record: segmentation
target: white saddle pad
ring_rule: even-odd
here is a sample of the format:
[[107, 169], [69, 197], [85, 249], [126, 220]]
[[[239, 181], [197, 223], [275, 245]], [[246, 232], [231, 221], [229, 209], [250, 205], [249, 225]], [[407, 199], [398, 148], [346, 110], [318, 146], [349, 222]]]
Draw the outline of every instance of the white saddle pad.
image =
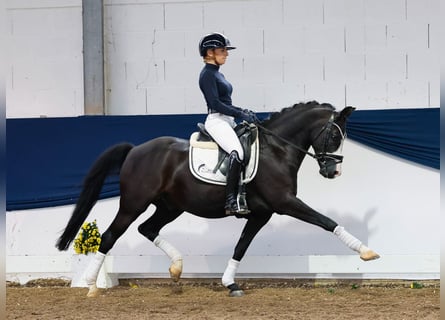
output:
[[[219, 169], [214, 172], [218, 162], [218, 145], [214, 142], [207, 142], [197, 141], [199, 134], [198, 132], [194, 132], [191, 136], [190, 140], [189, 159], [189, 164], [190, 170], [195, 177], [200, 180], [213, 184], [222, 185], [226, 185], [226, 176], [221, 173]], [[245, 178], [241, 181], [244, 183], [250, 182], [255, 176], [257, 171], [259, 154], [259, 146], [258, 135], [251, 147], [251, 154], [249, 162], [246, 167], [246, 171]]]

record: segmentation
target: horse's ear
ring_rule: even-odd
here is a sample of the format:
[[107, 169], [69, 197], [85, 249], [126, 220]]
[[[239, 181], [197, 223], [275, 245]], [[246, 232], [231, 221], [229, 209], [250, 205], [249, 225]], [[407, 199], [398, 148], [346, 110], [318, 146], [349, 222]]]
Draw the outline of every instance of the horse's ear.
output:
[[341, 120], [346, 120], [352, 113], [356, 108], [351, 106], [347, 106], [339, 113], [338, 118], [343, 119]]

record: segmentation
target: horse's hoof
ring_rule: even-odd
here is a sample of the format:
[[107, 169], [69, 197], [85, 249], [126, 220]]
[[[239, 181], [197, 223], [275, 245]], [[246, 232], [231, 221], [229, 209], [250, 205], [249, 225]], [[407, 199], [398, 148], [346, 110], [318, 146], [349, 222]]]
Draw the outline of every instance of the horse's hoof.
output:
[[365, 261], [369, 261], [379, 259], [377, 258], [381, 258], [380, 257], [377, 253], [370, 249], [366, 247], [364, 247], [364, 250], [360, 250], [360, 258]]
[[183, 293], [182, 286], [180, 283], [176, 282], [174, 282], [171, 287], [172, 293], [173, 294], [181, 294]]
[[97, 285], [91, 285], [89, 288], [89, 292], [87, 293], [87, 297], [93, 298], [91, 297], [97, 297], [99, 294], [99, 289], [95, 286]]
[[233, 290], [235, 291], [230, 291], [229, 296], [232, 297], [240, 297], [244, 296], [244, 291], [242, 290]]
[[240, 297], [244, 296], [244, 291], [235, 283], [232, 284], [226, 287], [230, 290], [229, 295], [231, 297]]
[[182, 260], [177, 260], [172, 263], [169, 269], [171, 279], [175, 282], [178, 282], [182, 273]]

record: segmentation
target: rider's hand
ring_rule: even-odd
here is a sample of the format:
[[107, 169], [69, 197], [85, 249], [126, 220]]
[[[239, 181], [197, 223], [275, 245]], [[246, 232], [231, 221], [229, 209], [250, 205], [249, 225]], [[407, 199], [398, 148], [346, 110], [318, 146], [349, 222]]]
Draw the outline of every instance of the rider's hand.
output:
[[243, 115], [242, 119], [250, 123], [255, 123], [259, 122], [259, 120], [254, 112], [248, 109], [244, 109], [242, 112], [244, 116]]

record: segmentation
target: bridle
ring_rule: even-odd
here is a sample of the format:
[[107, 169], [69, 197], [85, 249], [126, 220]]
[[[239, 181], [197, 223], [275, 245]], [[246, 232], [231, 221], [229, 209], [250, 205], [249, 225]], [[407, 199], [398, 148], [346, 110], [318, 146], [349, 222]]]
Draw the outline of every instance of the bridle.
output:
[[330, 177], [335, 174], [334, 169], [337, 165], [342, 163], [344, 156], [336, 154], [327, 152], [328, 145], [331, 134], [333, 128], [337, 128], [341, 135], [342, 143], [346, 137], [346, 133], [343, 132], [339, 125], [334, 122], [334, 113], [332, 113], [328, 121], [320, 130], [313, 140], [314, 142], [324, 133], [324, 137], [323, 148], [321, 152], [312, 153], [293, 143], [288, 140], [281, 137], [276, 134], [270, 130], [259, 124], [256, 124], [256, 126], [263, 130], [267, 134], [271, 135], [285, 143], [317, 160], [320, 167], [320, 172], [323, 176]]
[[320, 167], [320, 174], [326, 177], [331, 178], [337, 174], [336, 169], [337, 165], [341, 164], [343, 160], [343, 156], [338, 154], [330, 153], [326, 152], [328, 147], [329, 137], [331, 136], [331, 132], [334, 127], [338, 129], [341, 135], [341, 140], [340, 147], [346, 137], [346, 133], [343, 132], [338, 124], [334, 122], [334, 114], [332, 114], [329, 120], [323, 127], [317, 135], [314, 140], [315, 142], [323, 132], [327, 132], [325, 134], [323, 146], [323, 151], [315, 154], [314, 157], [317, 160]]

